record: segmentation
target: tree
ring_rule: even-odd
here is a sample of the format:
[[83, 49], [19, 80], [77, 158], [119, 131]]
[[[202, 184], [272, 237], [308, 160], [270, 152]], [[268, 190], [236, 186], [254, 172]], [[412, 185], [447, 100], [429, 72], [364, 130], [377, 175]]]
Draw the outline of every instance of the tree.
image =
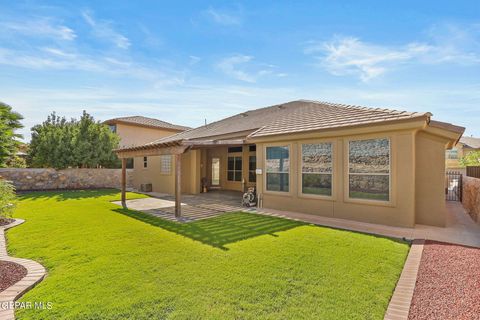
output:
[[0, 167], [6, 167], [9, 162], [13, 161], [16, 156], [16, 153], [20, 144], [19, 138], [20, 139], [23, 137], [19, 134], [15, 133], [16, 130], [23, 128], [23, 126], [20, 121], [24, 118], [18, 113], [13, 111], [11, 106], [0, 102]]
[[480, 151], [474, 151], [470, 152], [460, 159], [460, 161], [459, 161], [461, 166], [480, 166]]
[[79, 121], [74, 119], [67, 121], [65, 117], [60, 117], [53, 113], [41, 125], [37, 125], [32, 128], [32, 139], [30, 145], [30, 151], [27, 160], [30, 165], [36, 167], [51, 167], [60, 169], [70, 167], [92, 168], [99, 167], [114, 167], [118, 166], [119, 161], [113, 151], [118, 146], [119, 138], [115, 133], [111, 132], [107, 126], [95, 121], [94, 118], [84, 111]]

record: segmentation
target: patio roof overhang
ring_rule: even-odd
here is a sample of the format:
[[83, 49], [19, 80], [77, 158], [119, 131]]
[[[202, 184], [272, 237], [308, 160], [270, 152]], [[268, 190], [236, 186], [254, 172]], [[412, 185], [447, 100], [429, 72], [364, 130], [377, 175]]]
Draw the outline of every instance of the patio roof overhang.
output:
[[245, 144], [245, 140], [240, 139], [232, 140], [186, 140], [183, 139], [158, 143], [151, 143], [143, 145], [115, 149], [114, 151], [120, 159], [127, 158], [146, 156], [171, 155], [182, 154], [191, 149], [205, 148], [219, 146], [237, 146]]

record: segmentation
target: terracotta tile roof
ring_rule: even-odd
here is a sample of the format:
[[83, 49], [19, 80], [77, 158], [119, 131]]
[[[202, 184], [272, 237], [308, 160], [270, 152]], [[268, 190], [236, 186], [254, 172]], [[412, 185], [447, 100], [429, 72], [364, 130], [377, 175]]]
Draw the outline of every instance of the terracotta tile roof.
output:
[[215, 139], [215, 136], [228, 135], [238, 133], [238, 137], [259, 137], [298, 132], [305, 132], [324, 129], [330, 129], [370, 124], [379, 124], [392, 121], [431, 117], [431, 113], [422, 113], [401, 111], [377, 108], [372, 108], [303, 100], [299, 100], [278, 105], [247, 111], [213, 123], [160, 139], [150, 144], [154, 144], [177, 140], [200, 140]]
[[157, 119], [140, 116], [130, 116], [126, 117], [122, 117], [106, 120], [104, 123], [108, 124], [123, 123], [141, 126], [145, 127], [156, 128], [167, 129], [169, 130], [184, 131], [192, 128], [189, 127], [178, 125], [173, 124], [163, 121]]
[[460, 142], [464, 144], [466, 146], [473, 149], [480, 149], [480, 138], [470, 137], [462, 137], [460, 140]]

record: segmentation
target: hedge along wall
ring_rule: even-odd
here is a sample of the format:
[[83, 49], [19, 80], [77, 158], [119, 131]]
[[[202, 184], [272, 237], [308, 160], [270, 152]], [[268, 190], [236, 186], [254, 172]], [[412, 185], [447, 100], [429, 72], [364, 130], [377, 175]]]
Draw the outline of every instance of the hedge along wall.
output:
[[[83, 189], [106, 188], [121, 188], [121, 169], [70, 169], [58, 170], [54, 169], [12, 168], [0, 168], [0, 177], [6, 180], [12, 181], [17, 191], [43, 190], [66, 189]], [[130, 188], [133, 186], [133, 170], [129, 169], [127, 172], [127, 187]]]
[[480, 223], [480, 179], [476, 178], [469, 177], [463, 176], [463, 193], [462, 202], [464, 207], [475, 222]]

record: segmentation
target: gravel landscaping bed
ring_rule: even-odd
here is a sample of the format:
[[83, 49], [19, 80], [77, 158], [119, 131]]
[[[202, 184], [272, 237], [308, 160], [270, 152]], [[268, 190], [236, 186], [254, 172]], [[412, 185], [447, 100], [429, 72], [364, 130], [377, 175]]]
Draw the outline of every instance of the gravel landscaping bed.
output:
[[426, 241], [421, 261], [408, 319], [479, 319], [480, 311], [480, 249], [476, 248], [432, 241]]
[[0, 226], [4, 226], [9, 224], [15, 221], [14, 219], [6, 218], [0, 218]]
[[4, 261], [0, 261], [0, 293], [14, 284], [19, 281], [27, 275], [27, 269], [21, 265], [16, 263]]

